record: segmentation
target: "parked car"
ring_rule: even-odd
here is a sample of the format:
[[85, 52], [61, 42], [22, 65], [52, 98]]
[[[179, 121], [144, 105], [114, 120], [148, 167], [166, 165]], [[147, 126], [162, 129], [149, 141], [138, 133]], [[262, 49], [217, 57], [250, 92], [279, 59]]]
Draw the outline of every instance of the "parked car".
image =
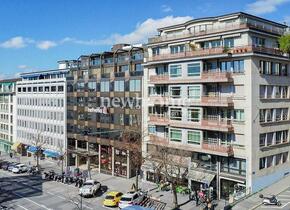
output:
[[80, 195], [84, 197], [95, 196], [98, 191], [99, 190], [101, 189], [101, 185], [98, 181], [92, 180], [87, 180], [80, 189], [79, 192]]
[[122, 209], [126, 207], [135, 205], [140, 203], [144, 200], [145, 196], [145, 193], [141, 192], [129, 192], [125, 194], [121, 197], [121, 199], [119, 203], [119, 208]]
[[6, 170], [8, 170], [9, 162], [7, 161], [2, 161], [1, 164], [1, 169]]
[[13, 173], [23, 173], [28, 171], [28, 167], [26, 165], [22, 164], [19, 164], [15, 166], [12, 170]]
[[118, 206], [119, 203], [122, 195], [123, 195], [123, 193], [114, 191], [112, 192], [107, 193], [107, 194], [103, 202], [103, 205], [109, 207], [113, 207]]
[[19, 164], [20, 163], [11, 162], [13, 163], [10, 163], [8, 167], [8, 171], [12, 171], [12, 170], [15, 166]]

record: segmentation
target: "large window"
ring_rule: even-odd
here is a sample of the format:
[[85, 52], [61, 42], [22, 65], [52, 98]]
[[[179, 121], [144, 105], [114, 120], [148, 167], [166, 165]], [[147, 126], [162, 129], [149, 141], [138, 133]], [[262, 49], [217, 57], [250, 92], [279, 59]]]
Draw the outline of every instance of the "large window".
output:
[[192, 64], [188, 64], [187, 67], [187, 75], [190, 76], [200, 76], [200, 63], [194, 63]]
[[170, 77], [180, 77], [182, 74], [182, 70], [181, 65], [171, 65], [170, 68]]
[[109, 92], [110, 90], [109, 91], [110, 83], [109, 81], [101, 81], [101, 86], [100, 91], [103, 92]]
[[160, 48], [156, 47], [158, 48], [152, 48], [152, 52], [153, 56], [159, 55], [160, 53]]
[[96, 86], [96, 82], [89, 82], [88, 84], [88, 88], [89, 92], [93, 92], [97, 91]]
[[182, 140], [182, 130], [176, 129], [170, 129], [170, 141], [174, 141], [181, 142]]
[[257, 46], [261, 46], [264, 47], [265, 45], [265, 39], [263, 38], [258, 37], [254, 37], [252, 38], [253, 42], [253, 45]]
[[237, 121], [241, 122], [245, 121], [244, 116], [244, 110], [240, 109], [236, 109], [235, 111], [234, 109], [234, 120]]
[[185, 46], [183, 45], [178, 45], [174, 46], [170, 46], [170, 50], [171, 54], [180, 53], [185, 51]]
[[188, 98], [193, 99], [200, 99], [201, 95], [201, 87], [198, 85], [194, 86], [188, 86], [187, 90], [187, 94]]
[[244, 72], [244, 60], [237, 60], [233, 61], [233, 72], [239, 73]]
[[201, 136], [201, 132], [199, 131], [188, 131], [187, 134], [187, 140], [188, 144], [195, 144], [200, 145]]
[[170, 93], [172, 98], [180, 98], [181, 96], [181, 87], [170, 87]]
[[200, 109], [188, 109], [188, 121], [195, 122], [199, 122], [200, 120]]
[[225, 39], [224, 40], [224, 47], [226, 47], [230, 48], [234, 47], [234, 38], [227, 38]]
[[139, 80], [130, 80], [130, 91], [141, 91], [141, 81]]
[[182, 119], [182, 109], [180, 108], [171, 108], [170, 111], [170, 119], [173, 120], [177, 120], [181, 121]]
[[122, 80], [118, 80], [120, 81], [114, 81], [114, 91], [119, 92], [123, 92], [124, 90], [124, 81]]

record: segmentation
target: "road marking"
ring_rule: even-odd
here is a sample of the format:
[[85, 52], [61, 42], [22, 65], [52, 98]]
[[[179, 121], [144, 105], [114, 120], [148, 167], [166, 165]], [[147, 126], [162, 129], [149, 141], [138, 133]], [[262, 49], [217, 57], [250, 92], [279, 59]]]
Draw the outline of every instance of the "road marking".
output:
[[30, 210], [21, 205], [17, 205], [17, 206], [22, 208], [26, 210]]
[[290, 198], [290, 195], [280, 195], [277, 197], [285, 197]]
[[14, 192], [11, 193], [19, 197], [31, 202], [38, 206], [48, 210], [53, 210], [51, 209], [46, 207], [45, 205], [41, 204], [38, 203], [30, 199], [23, 196], [18, 193]]
[[290, 204], [290, 202], [285, 203], [284, 205], [280, 206], [263, 206], [262, 209], [265, 208], [267, 208], [274, 209], [272, 208], [277, 209], [281, 209], [285, 207], [289, 204]]

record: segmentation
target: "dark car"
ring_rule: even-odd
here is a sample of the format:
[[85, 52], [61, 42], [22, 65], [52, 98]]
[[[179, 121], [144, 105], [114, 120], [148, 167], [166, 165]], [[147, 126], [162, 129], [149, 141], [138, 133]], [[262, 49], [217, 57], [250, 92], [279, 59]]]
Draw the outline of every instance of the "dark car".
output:
[[1, 167], [3, 170], [8, 170], [9, 164], [9, 162], [2, 162]]

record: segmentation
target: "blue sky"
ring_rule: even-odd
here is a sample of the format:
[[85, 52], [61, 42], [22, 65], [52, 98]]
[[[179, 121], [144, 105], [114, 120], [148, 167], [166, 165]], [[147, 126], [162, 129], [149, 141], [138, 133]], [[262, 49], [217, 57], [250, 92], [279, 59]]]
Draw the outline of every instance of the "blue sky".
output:
[[249, 12], [253, 14], [279, 22], [286, 22], [290, 23], [290, 0], [171, 0], [165, 1], [159, 0], [139, 0], [135, 1], [129, 0], [107, 0], [103, 1], [99, 0], [1, 0], [0, 13], [0, 24], [1, 28], [0, 39], [0, 54], [1, 58], [0, 67], [0, 78], [8, 78], [16, 76], [20, 72], [24, 72], [33, 70], [54, 69], [58, 67], [56, 61], [66, 59], [77, 59], [79, 55], [91, 53], [109, 49], [113, 43], [120, 42], [135, 43], [146, 42], [147, 38], [156, 34], [156, 28], [167, 25], [183, 22], [192, 18], [220, 15], [227, 13], [241, 11]]

